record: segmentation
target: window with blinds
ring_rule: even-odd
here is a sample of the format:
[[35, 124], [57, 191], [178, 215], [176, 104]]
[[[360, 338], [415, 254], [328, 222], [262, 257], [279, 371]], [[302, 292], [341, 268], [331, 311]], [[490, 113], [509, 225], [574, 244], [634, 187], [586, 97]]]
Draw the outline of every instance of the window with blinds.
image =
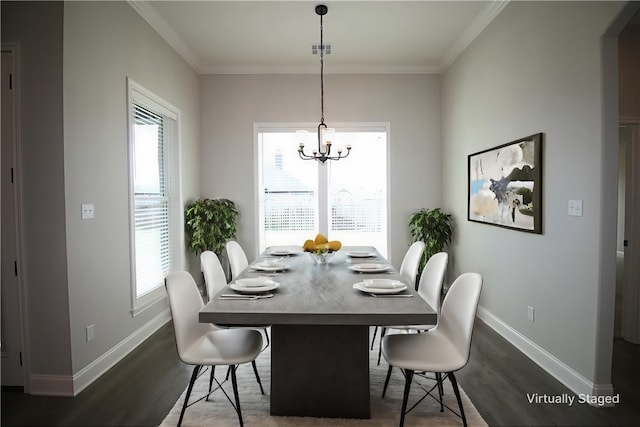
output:
[[299, 245], [321, 232], [333, 240], [339, 240], [345, 245], [375, 245], [385, 257], [387, 250], [387, 125], [372, 124], [335, 128], [331, 137], [334, 149], [350, 144], [353, 148], [349, 157], [338, 161], [328, 161], [324, 164], [300, 159], [296, 151], [301, 141], [309, 148], [317, 145], [315, 129], [300, 130], [303, 126], [292, 128], [266, 124], [256, 125], [257, 155], [258, 161], [259, 238], [260, 250], [276, 245]]
[[132, 278], [134, 285], [132, 291], [133, 309], [134, 313], [163, 296], [162, 291], [164, 279], [169, 272], [176, 269], [180, 259], [179, 252], [179, 226], [182, 222], [179, 206], [178, 158], [177, 113], [166, 104], [137, 85], [130, 81], [131, 94], [130, 143], [130, 159], [132, 198], [132, 261]]

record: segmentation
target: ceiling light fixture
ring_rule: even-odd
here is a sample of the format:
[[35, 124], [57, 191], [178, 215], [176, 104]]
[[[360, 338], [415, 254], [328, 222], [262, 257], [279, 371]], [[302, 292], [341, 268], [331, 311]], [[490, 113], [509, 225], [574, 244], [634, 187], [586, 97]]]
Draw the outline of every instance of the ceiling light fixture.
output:
[[317, 150], [313, 150], [311, 155], [304, 153], [304, 142], [300, 142], [298, 150], [300, 158], [304, 160], [316, 160], [324, 163], [328, 160], [338, 160], [346, 157], [350, 154], [351, 146], [347, 145], [347, 152], [343, 157], [341, 148], [337, 150], [337, 155], [331, 156], [331, 150], [332, 142], [326, 139], [327, 127], [324, 121], [324, 81], [323, 77], [324, 71], [324, 54], [328, 47], [324, 45], [323, 36], [323, 16], [327, 13], [328, 9], [326, 5], [316, 5], [315, 10], [316, 14], [320, 16], [320, 43], [319, 47], [320, 57], [320, 71], [321, 93], [321, 121], [317, 128], [318, 144]]

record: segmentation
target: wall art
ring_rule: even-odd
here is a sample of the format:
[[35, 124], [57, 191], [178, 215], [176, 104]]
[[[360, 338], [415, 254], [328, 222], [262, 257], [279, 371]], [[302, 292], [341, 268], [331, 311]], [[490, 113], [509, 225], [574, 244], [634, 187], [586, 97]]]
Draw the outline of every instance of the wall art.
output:
[[538, 234], [542, 234], [542, 146], [543, 134], [539, 133], [473, 154], [468, 156], [468, 220]]

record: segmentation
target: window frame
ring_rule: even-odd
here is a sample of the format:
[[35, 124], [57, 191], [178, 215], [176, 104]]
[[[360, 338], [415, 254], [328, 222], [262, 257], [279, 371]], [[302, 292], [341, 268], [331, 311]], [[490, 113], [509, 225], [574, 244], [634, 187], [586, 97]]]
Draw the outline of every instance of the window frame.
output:
[[181, 205], [180, 135], [180, 110], [130, 78], [127, 78], [127, 118], [128, 178], [130, 261], [131, 299], [131, 315], [135, 317], [150, 307], [167, 298], [163, 280], [148, 292], [139, 296], [136, 275], [136, 243], [135, 204], [136, 198], [134, 172], [135, 166], [134, 143], [134, 122], [135, 112], [134, 103], [154, 113], [175, 121], [175, 129], [170, 140], [165, 140], [163, 157], [164, 161], [165, 189], [165, 195], [168, 199], [169, 225], [169, 271], [183, 270], [184, 261], [181, 255], [181, 247], [180, 242], [184, 241], [183, 216]]
[[[255, 217], [258, 221], [263, 221], [260, 181], [260, 172], [262, 168], [262, 160], [259, 139], [259, 132], [276, 132], [283, 131], [294, 132], [298, 130], [306, 130], [312, 133], [317, 132], [317, 123], [305, 122], [254, 122], [253, 130], [254, 146], [254, 200], [258, 201], [255, 205]], [[376, 248], [387, 255], [390, 251], [390, 233], [391, 227], [389, 223], [390, 215], [390, 181], [391, 177], [390, 162], [391, 129], [390, 122], [332, 122], [330, 126], [340, 132], [377, 131], [386, 133], [386, 178], [385, 182], [386, 202], [385, 212], [386, 218], [386, 248]], [[329, 182], [327, 168], [320, 167], [318, 178], [318, 192], [319, 206], [329, 209], [328, 200], [328, 188]], [[319, 233], [328, 233], [330, 213], [326, 211], [325, 215], [319, 215]], [[260, 222], [255, 229], [255, 241], [259, 243], [255, 250], [260, 251], [261, 238], [260, 231]], [[291, 148], [297, 151], [297, 146]]]

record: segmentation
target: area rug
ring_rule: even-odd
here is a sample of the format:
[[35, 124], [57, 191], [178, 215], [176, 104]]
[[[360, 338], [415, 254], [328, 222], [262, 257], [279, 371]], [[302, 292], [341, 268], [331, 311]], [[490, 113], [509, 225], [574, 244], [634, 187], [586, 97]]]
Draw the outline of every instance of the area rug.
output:
[[[377, 365], [377, 346], [370, 353], [370, 376], [371, 418], [366, 420], [271, 416], [269, 403], [270, 383], [270, 353], [268, 348], [260, 354], [256, 361], [265, 393], [261, 394], [250, 364], [242, 365], [237, 369], [237, 377], [242, 414], [245, 426], [276, 427], [337, 426], [375, 426], [384, 427], [398, 425], [404, 386], [404, 377], [399, 369], [394, 369], [390, 381], [385, 398], [380, 398], [388, 367], [384, 360]], [[205, 426], [226, 427], [235, 427], [239, 425], [237, 414], [219, 389], [208, 400], [202, 400], [187, 408], [181, 425], [185, 427]], [[405, 417], [405, 426], [462, 426], [462, 420], [447, 410], [441, 413], [439, 403], [428, 397]], [[488, 426], [461, 388], [462, 401], [469, 426]], [[160, 427], [168, 427], [177, 425], [185, 394], [183, 393], [162, 423]], [[195, 383], [190, 402], [206, 394], [208, 385], [209, 371], [207, 370]], [[414, 378], [409, 401], [409, 407], [424, 395], [416, 381], [431, 389], [433, 381]], [[458, 412], [458, 406], [450, 383], [446, 379], [444, 391], [444, 403]], [[216, 378], [220, 381], [224, 380], [227, 368], [219, 367], [216, 371]], [[233, 397], [230, 379], [223, 386], [229, 396]]]

